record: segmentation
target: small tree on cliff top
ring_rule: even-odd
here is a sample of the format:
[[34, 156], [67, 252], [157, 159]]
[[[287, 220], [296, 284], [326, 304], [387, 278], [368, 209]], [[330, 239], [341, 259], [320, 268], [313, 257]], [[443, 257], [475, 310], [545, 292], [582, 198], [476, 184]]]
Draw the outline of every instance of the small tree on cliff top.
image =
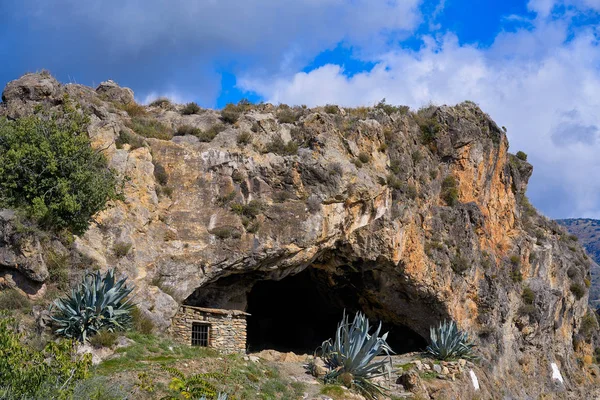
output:
[[61, 112], [41, 113], [11, 121], [0, 117], [0, 207], [20, 209], [36, 220], [45, 228], [56, 230], [67, 229], [76, 234], [82, 234], [87, 228], [93, 215], [106, 207], [107, 200], [118, 198], [115, 172], [108, 167], [107, 161], [102, 152], [92, 149], [86, 128], [88, 119], [66, 102]]

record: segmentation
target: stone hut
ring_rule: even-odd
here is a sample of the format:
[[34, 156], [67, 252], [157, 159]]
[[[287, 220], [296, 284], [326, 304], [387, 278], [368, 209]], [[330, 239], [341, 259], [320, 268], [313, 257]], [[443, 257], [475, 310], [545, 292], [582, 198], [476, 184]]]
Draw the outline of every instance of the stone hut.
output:
[[215, 349], [225, 353], [244, 353], [246, 350], [246, 317], [251, 315], [243, 311], [206, 308], [184, 305], [182, 305], [173, 319], [170, 331], [176, 341], [194, 346], [201, 346]]

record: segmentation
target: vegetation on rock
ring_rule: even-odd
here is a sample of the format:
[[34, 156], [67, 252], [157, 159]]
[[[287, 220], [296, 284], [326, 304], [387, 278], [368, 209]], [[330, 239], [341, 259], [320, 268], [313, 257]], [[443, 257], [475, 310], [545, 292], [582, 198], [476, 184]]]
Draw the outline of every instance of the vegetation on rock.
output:
[[14, 120], [0, 119], [0, 207], [5, 207], [23, 210], [28, 216], [35, 219], [45, 228], [53, 230], [70, 229], [75, 235], [85, 232], [94, 214], [104, 209], [108, 201], [119, 197], [116, 173], [110, 169], [102, 152], [95, 150], [91, 147], [86, 127], [88, 122], [87, 118], [81, 115], [67, 102], [60, 113], [42, 113]]
[[389, 356], [393, 351], [387, 343], [387, 333], [379, 336], [382, 327], [380, 322], [378, 327], [373, 333], [369, 333], [370, 329], [369, 321], [363, 313], [358, 312], [351, 324], [348, 316], [344, 313], [343, 319], [339, 322], [335, 337], [324, 342], [321, 347], [321, 355], [326, 365], [329, 370], [324, 377], [325, 384], [336, 382], [341, 383], [350, 388], [355, 388], [362, 394], [371, 399], [384, 392], [385, 388], [371, 380], [372, 378], [383, 375], [385, 366], [391, 360], [385, 359], [374, 361], [375, 358], [383, 354]]
[[57, 324], [56, 334], [82, 342], [104, 329], [112, 332], [126, 329], [131, 326], [132, 319], [131, 312], [133, 306], [130, 299], [126, 299], [133, 289], [126, 286], [126, 277], [116, 282], [114, 270], [108, 270], [104, 276], [99, 272], [87, 274], [78, 288], [72, 290], [71, 294], [66, 297], [55, 300], [52, 320]]
[[460, 331], [454, 321], [443, 321], [436, 327], [430, 327], [430, 335], [431, 343], [426, 349], [428, 353], [438, 360], [446, 360], [456, 358], [473, 358], [472, 351], [474, 345], [469, 340], [467, 333]]
[[0, 398], [13, 399], [69, 399], [77, 382], [87, 377], [91, 362], [91, 355], [87, 354], [81, 357], [75, 356], [73, 348], [73, 342], [66, 340], [58, 342], [49, 342], [40, 352], [23, 343], [22, 335], [16, 332], [14, 319], [2, 315], [0, 322]]

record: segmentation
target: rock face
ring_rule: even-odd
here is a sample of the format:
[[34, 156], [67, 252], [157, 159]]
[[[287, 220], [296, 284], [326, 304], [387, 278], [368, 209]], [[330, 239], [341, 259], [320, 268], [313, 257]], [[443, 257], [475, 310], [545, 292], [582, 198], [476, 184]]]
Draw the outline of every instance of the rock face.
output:
[[[285, 108], [269, 105], [241, 106], [235, 119], [209, 109], [191, 115], [149, 106], [144, 117], [163, 124], [167, 131], [188, 125], [206, 133], [223, 119], [228, 122], [211, 141], [202, 135], [175, 136], [171, 141], [139, 137], [132, 129], [131, 117], [114, 105], [130, 99], [111, 83], [108, 89], [95, 91], [79, 85], [60, 86], [56, 92], [66, 92], [93, 116], [89, 130], [93, 145], [103, 150], [114, 168], [127, 178], [124, 190], [125, 199], [99, 214], [85, 236], [76, 238], [73, 249], [101, 269], [114, 265], [135, 283], [144, 312], [158, 316], [161, 326], [166, 327], [176, 308], [169, 301], [154, 301], [161, 294], [192, 305], [246, 310], [249, 293], [257, 281], [283, 279], [309, 268], [314, 271], [315, 285], [324, 286], [343, 307], [362, 309], [370, 318], [405, 326], [427, 339], [430, 326], [451, 318], [477, 342], [487, 393], [496, 393], [499, 398], [556, 398], [589, 396], [598, 373], [597, 367], [577, 361], [590, 358], [591, 343], [574, 346], [587, 305], [586, 279], [590, 276], [584, 250], [555, 223], [539, 215], [524, 196], [532, 166], [508, 153], [506, 134], [473, 103], [428, 108], [412, 114], [400, 109]], [[38, 97], [5, 95], [0, 113], [16, 118], [14, 103], [31, 105]], [[27, 93], [26, 87], [37, 87], [45, 77], [37, 74], [38, 84], [29, 75], [9, 84], [9, 93]], [[556, 363], [564, 378], [564, 384], [553, 381], [551, 363]], [[115, 255], [115, 245], [125, 243], [132, 246], [126, 255]], [[533, 300], [524, 301], [524, 289], [533, 291]]]
[[592, 259], [590, 271], [591, 273], [591, 284], [589, 302], [594, 308], [600, 308], [600, 265], [597, 264], [600, 263], [600, 220], [588, 219], [565, 219], [556, 221], [566, 228], [568, 232], [576, 236], [584, 247], [587, 253]]

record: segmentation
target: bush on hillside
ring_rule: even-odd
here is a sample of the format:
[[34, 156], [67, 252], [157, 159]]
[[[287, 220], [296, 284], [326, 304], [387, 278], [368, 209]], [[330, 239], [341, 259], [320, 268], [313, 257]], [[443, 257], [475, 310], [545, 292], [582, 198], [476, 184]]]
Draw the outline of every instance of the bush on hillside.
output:
[[87, 377], [91, 362], [91, 354], [87, 354], [82, 357], [75, 357], [72, 341], [49, 342], [40, 352], [25, 344], [22, 335], [16, 332], [14, 319], [3, 316], [0, 319], [0, 399], [66, 399], [70, 397], [77, 382]]
[[0, 207], [12, 208], [22, 210], [30, 217], [35, 219], [45, 228], [57, 230], [68, 229], [78, 235], [86, 231], [93, 215], [105, 208], [108, 201], [119, 197], [116, 174], [109, 166], [102, 152], [92, 149], [86, 127], [88, 120], [67, 103], [61, 112], [50, 114], [39, 114], [14, 120], [0, 119]]

